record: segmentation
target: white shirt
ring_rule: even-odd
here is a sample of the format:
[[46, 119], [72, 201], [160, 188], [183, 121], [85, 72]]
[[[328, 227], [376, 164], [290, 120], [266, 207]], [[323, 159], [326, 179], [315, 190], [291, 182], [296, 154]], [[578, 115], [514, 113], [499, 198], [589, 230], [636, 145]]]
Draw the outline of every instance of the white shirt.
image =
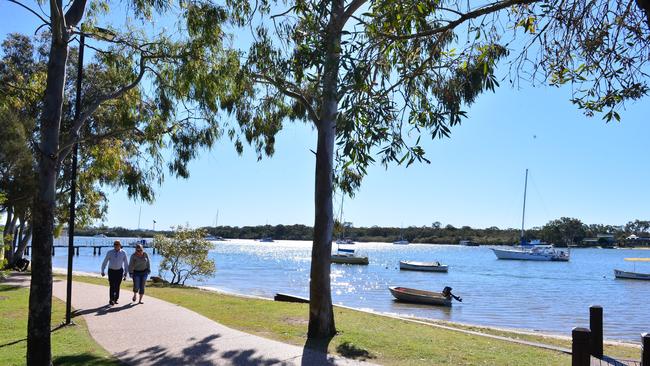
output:
[[109, 269], [118, 270], [123, 268], [125, 275], [128, 271], [128, 262], [126, 253], [122, 249], [118, 250], [112, 249], [107, 252], [102, 264], [101, 271], [103, 273], [105, 269], [107, 264]]

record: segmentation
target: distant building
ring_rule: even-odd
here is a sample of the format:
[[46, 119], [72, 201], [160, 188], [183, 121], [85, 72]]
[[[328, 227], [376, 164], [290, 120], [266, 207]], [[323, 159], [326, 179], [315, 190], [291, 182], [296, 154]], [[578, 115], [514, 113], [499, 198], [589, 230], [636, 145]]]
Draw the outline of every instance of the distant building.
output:
[[585, 246], [612, 246], [616, 243], [615, 236], [612, 234], [596, 234], [598, 235], [594, 238], [586, 238], [582, 240], [582, 245]]
[[625, 238], [625, 244], [629, 246], [646, 246], [650, 245], [650, 237], [642, 237], [633, 234]]

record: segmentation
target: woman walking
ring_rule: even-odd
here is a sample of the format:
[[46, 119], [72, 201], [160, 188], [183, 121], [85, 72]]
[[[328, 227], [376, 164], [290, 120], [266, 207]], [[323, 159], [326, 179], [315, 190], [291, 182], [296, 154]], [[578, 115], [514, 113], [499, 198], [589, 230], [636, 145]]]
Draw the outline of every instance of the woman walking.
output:
[[129, 265], [129, 273], [133, 281], [133, 290], [134, 294], [132, 300], [134, 303], [136, 300], [136, 295], [140, 294], [138, 303], [141, 304], [145, 289], [145, 284], [150, 271], [150, 261], [141, 244], [137, 244], [135, 252], [131, 257]]

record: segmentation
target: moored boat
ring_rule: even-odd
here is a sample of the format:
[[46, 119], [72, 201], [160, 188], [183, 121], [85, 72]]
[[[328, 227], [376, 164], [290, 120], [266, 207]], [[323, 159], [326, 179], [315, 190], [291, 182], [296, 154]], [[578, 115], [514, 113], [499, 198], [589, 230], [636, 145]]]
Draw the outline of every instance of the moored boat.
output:
[[459, 301], [463, 300], [451, 294], [451, 288], [447, 287], [441, 292], [435, 292], [410, 288], [392, 286], [394, 287], [389, 287], [389, 291], [397, 300], [406, 302], [423, 304], [445, 306], [451, 306], [453, 297]]
[[624, 271], [616, 269], [614, 269], [614, 273], [616, 278], [623, 279], [645, 280], [650, 280], [650, 273], [644, 273], [634, 272]]
[[274, 242], [274, 240], [270, 237], [264, 237], [257, 240], [260, 242]]
[[448, 272], [448, 266], [436, 261], [437, 262], [429, 262], [407, 261], [399, 261], [400, 269], [403, 270], [421, 271], [436, 272]]
[[510, 260], [550, 261], [569, 261], [570, 257], [570, 253], [568, 249], [566, 251], [557, 249], [552, 246], [537, 240], [527, 241], [525, 237], [525, 231], [524, 226], [526, 207], [526, 200], [528, 173], [528, 169], [526, 169], [525, 178], [524, 194], [522, 216], [522, 223], [520, 237], [520, 244], [508, 249], [498, 248], [491, 248], [497, 259]]
[[349, 238], [342, 238], [337, 240], [336, 239], [336, 244], [353, 245], [356, 243], [351, 239]]
[[[634, 271], [626, 271], [615, 269], [614, 270], [615, 277], [621, 279], [647, 280], [650, 280], [650, 273], [646, 273], [636, 272], [636, 263], [633, 270]], [[650, 258], [625, 258], [624, 261], [637, 262], [650, 262]]]
[[408, 245], [409, 243], [409, 241], [405, 239], [399, 239], [401, 240], [394, 241], [393, 244], [398, 245]]
[[459, 245], [466, 246], [479, 246], [479, 244], [474, 242], [470, 240], [460, 240], [459, 243]]
[[331, 262], [339, 264], [358, 264], [365, 265], [369, 264], [368, 256], [357, 256], [353, 254], [337, 254], [339, 253], [331, 255]]

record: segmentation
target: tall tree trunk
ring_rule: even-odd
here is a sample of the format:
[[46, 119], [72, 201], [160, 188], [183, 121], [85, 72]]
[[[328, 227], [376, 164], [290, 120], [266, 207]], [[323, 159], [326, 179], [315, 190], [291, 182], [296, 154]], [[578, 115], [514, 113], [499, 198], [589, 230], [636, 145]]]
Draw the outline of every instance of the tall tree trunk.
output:
[[32, 225], [28, 223], [25, 229], [18, 242], [18, 244], [15, 250], [12, 254], [12, 258], [9, 264], [12, 268], [18, 260], [23, 258], [25, 250], [32, 236]]
[[315, 175], [315, 217], [310, 278], [310, 313], [308, 331], [308, 338], [328, 338], [334, 336], [336, 332], [332, 303], [330, 278], [331, 252], [334, 222], [333, 211], [333, 180], [334, 168], [333, 163], [336, 132], [336, 123], [338, 108], [338, 76], [341, 36], [339, 23], [343, 15], [343, 0], [335, 0], [332, 4], [332, 11], [326, 39], [327, 49], [327, 59], [324, 72], [321, 101], [320, 120], [318, 124], [318, 136]]
[[64, 94], [64, 85], [66, 77], [66, 65], [68, 54], [67, 42], [68, 42], [67, 30], [61, 30], [58, 36], [53, 34], [49, 56], [47, 79], [41, 123], [41, 132], [38, 186], [38, 193], [35, 199], [33, 210], [32, 272], [29, 303], [29, 310], [27, 344], [27, 362], [28, 366], [39, 365], [51, 365], [51, 345], [50, 332], [51, 326], [52, 270], [51, 249], [53, 242], [56, 178], [56, 166], [58, 155], [60, 126]]

